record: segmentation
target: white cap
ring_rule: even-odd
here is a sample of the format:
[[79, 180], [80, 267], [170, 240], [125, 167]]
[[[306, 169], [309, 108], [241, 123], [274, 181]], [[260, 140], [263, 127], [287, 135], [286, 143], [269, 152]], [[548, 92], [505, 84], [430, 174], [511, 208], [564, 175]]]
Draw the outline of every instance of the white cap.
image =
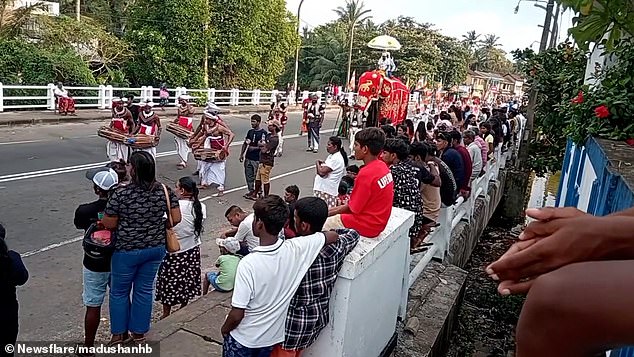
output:
[[95, 185], [106, 191], [111, 189], [118, 184], [118, 176], [116, 172], [111, 169], [107, 169], [109, 170], [99, 171], [95, 173], [92, 179]]
[[237, 253], [240, 249], [240, 244], [237, 240], [233, 239], [224, 239], [218, 238], [217, 237], [216, 242], [220, 248], [221, 247], [225, 248], [228, 252], [233, 254]]

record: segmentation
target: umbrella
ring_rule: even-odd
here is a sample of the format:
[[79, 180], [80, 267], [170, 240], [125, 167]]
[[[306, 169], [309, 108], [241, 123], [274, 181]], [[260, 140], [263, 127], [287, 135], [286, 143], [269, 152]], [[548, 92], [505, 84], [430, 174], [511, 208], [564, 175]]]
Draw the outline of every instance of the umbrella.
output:
[[386, 35], [382, 35], [374, 38], [367, 44], [367, 46], [374, 49], [383, 50], [400, 50], [402, 46], [396, 38]]

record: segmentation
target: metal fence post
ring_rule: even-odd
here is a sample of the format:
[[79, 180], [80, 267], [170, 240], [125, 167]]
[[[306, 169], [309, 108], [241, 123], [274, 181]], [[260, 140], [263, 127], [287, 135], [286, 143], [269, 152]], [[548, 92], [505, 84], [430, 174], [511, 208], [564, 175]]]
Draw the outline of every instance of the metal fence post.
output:
[[50, 110], [54, 110], [56, 109], [55, 104], [55, 95], [54, 93], [55, 85], [51, 83], [50, 82], [47, 86], [47, 108]]
[[3, 85], [1, 81], [0, 83], [0, 112], [3, 112], [4, 108], [4, 100], [3, 89]]

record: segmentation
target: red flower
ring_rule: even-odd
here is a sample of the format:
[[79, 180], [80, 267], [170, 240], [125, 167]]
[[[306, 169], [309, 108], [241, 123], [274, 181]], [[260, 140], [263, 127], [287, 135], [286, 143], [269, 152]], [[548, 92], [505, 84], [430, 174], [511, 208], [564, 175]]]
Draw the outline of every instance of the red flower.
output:
[[584, 99], [583, 92], [580, 90], [577, 96], [572, 101], [573, 104], [580, 104], [584, 102]]
[[610, 116], [610, 112], [607, 106], [606, 105], [602, 105], [594, 109], [594, 111], [596, 116], [601, 119], [606, 118]]

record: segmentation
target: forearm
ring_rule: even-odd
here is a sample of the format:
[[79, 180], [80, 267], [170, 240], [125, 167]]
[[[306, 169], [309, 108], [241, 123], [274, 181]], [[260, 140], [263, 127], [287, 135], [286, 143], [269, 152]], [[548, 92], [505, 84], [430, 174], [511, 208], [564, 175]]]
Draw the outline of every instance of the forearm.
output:
[[352, 213], [352, 212], [348, 204], [344, 205], [335, 207], [329, 209], [329, 216], [333, 216], [339, 214], [347, 214]]
[[630, 208], [628, 209], [610, 214], [608, 217], [634, 217], [634, 208]]
[[[603, 260], [627, 260], [634, 259], [634, 226], [634, 217], [626, 215], [615, 215], [603, 217], [604, 223], [600, 232], [596, 232], [599, 239], [599, 243], [598, 251], [600, 255], [599, 258]], [[630, 213], [631, 215], [632, 209], [629, 209]], [[626, 213], [626, 210], [621, 213]]]
[[244, 313], [240, 314], [234, 313], [235, 308], [234, 310], [233, 308], [228, 315], [222, 327], [221, 328], [221, 333], [224, 337], [225, 336], [227, 335], [239, 325], [244, 315]]

